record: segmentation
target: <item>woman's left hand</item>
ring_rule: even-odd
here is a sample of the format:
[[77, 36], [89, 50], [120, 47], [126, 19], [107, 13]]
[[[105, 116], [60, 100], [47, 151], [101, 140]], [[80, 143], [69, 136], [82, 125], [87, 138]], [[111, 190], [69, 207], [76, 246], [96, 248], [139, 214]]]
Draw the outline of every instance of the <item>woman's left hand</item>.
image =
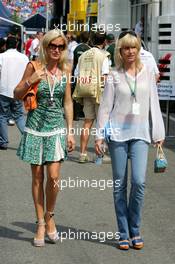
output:
[[95, 151], [97, 155], [102, 155], [100, 154], [104, 155], [104, 151], [102, 150], [102, 146], [104, 143], [104, 139], [97, 139], [95, 142]]
[[67, 139], [67, 143], [68, 151], [69, 152], [73, 151], [75, 148], [75, 139], [73, 135], [68, 135]]
[[161, 140], [156, 142], [152, 145], [155, 147], [159, 146], [158, 145], [162, 146], [164, 142], [164, 140]]

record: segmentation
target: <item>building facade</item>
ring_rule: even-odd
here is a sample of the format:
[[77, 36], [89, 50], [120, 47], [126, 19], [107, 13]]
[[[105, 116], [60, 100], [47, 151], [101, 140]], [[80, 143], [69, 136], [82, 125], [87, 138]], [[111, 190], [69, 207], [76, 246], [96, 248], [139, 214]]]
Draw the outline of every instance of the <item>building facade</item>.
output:
[[[129, 28], [130, 28], [130, 2], [127, 0], [112, 0], [108, 1], [104, 0], [99, 0], [98, 3], [98, 23], [99, 25], [104, 24], [106, 25], [106, 31], [109, 33], [113, 33], [116, 37], [118, 33], [119, 32], [118, 28], [120, 28], [122, 30]], [[112, 26], [109, 25], [113, 25], [113, 29], [112, 31]], [[111, 30], [110, 28], [111, 26]]]
[[[86, 30], [86, 15], [88, 4], [88, 0], [70, 0], [69, 3], [69, 12], [67, 16], [68, 31], [74, 31], [74, 33], [79, 34], [80, 31]], [[76, 30], [73, 30], [74, 29]]]

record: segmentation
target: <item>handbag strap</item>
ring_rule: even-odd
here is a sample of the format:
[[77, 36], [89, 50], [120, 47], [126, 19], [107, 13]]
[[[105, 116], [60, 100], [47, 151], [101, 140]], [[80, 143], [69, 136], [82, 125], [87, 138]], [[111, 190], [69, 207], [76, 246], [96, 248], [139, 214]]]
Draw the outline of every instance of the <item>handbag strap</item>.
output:
[[161, 159], [164, 158], [165, 158], [165, 156], [162, 146], [159, 144], [158, 143], [157, 150], [157, 158], [160, 158], [158, 159], [162, 158]]
[[38, 61], [31, 61], [28, 63], [31, 63], [35, 71], [37, 71], [37, 70], [41, 69], [42, 66], [40, 62]]
[[[40, 62], [36, 60], [37, 61], [30, 61], [30, 62], [32, 65], [34, 69], [34, 71], [36, 71], [42, 68], [42, 66], [41, 62]], [[32, 85], [32, 88], [35, 93], [37, 93], [37, 92], [39, 81], [38, 81]]]

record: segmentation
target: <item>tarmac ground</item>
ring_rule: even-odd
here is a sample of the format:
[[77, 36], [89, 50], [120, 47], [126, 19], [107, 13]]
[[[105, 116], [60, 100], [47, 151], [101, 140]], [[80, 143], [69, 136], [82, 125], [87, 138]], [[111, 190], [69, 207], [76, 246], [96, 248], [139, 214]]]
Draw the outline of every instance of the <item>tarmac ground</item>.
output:
[[[95, 165], [92, 161], [94, 155], [93, 138], [91, 138], [88, 149], [91, 160], [88, 164], [78, 164], [79, 146], [79, 139], [77, 136], [77, 145], [76, 149], [63, 164], [61, 172], [62, 188], [58, 196], [55, 212], [55, 218], [60, 238], [57, 244], [54, 245], [47, 242], [44, 248], [36, 248], [32, 246], [32, 242], [35, 230], [35, 214], [31, 192], [31, 174], [29, 165], [19, 160], [16, 155], [16, 151], [20, 140], [20, 135], [16, 127], [9, 127], [9, 145], [8, 150], [0, 150], [0, 253], [0, 263], [7, 264], [108, 264], [127, 264], [131, 263], [138, 264], [175, 264], [175, 248], [174, 244], [175, 226], [175, 140], [171, 139], [166, 141], [164, 149], [168, 162], [168, 167], [165, 173], [161, 174], [153, 172], [153, 163], [156, 153], [155, 147], [150, 146], [144, 207], [142, 225], [142, 233], [145, 243], [145, 247], [139, 251], [134, 250], [131, 248], [126, 252], [118, 250], [116, 246], [116, 239], [118, 235], [116, 228], [116, 224], [113, 201], [111, 181], [112, 177], [111, 166], [110, 164]], [[81, 180], [88, 180], [88, 184], [85, 187], [79, 186]], [[80, 127], [81, 121], [75, 123], [75, 127]]]

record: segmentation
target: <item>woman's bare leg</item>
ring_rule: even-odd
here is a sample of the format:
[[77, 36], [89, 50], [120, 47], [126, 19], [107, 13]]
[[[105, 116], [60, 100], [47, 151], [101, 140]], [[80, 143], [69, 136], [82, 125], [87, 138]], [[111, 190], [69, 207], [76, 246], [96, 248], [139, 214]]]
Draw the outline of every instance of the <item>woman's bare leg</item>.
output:
[[[42, 165], [31, 165], [32, 175], [32, 192], [35, 208], [36, 212], [36, 216], [39, 223], [43, 221], [44, 217], [44, 190], [43, 186], [44, 180], [44, 166]], [[38, 224], [35, 238], [38, 239], [43, 239], [45, 231], [45, 227], [46, 226]]]
[[49, 212], [53, 212], [55, 207], [57, 195], [59, 190], [59, 181], [60, 169], [61, 165], [60, 162], [57, 162], [53, 163], [47, 164], [47, 174], [46, 193], [46, 212], [45, 217], [47, 232], [49, 233], [53, 233], [56, 229], [54, 220], [49, 213]]

